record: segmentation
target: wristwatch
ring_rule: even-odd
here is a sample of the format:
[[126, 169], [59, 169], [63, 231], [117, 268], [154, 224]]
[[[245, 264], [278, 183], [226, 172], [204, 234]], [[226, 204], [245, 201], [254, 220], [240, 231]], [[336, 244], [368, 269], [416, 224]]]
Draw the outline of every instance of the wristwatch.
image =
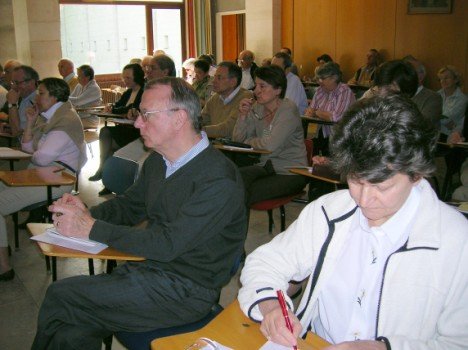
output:
[[18, 104], [16, 103], [10, 104], [9, 102], [8, 107], [9, 108], [15, 107], [18, 108]]

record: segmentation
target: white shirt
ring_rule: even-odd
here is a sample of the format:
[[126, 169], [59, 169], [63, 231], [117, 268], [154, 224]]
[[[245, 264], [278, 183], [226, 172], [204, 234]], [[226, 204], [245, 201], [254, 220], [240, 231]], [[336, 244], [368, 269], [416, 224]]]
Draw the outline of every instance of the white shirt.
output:
[[64, 81], [68, 83], [74, 76], [75, 78], [75, 73], [73, 72], [71, 73], [62, 79], [66, 80]]
[[303, 85], [299, 78], [293, 73], [289, 72], [286, 76], [287, 80], [287, 87], [285, 97], [289, 99], [294, 102], [297, 106], [301, 115], [303, 115], [305, 110], [308, 106], [306, 93]]
[[80, 84], [78, 84], [70, 95], [69, 99], [71, 103], [72, 103], [74, 107], [83, 107], [96, 106], [101, 103], [101, 91], [98, 85], [94, 79], [90, 81], [84, 87]]
[[236, 96], [239, 91], [241, 87], [242, 86], [238, 86], [228, 97], [224, 98], [223, 97], [222, 95], [219, 95], [220, 99], [222, 100], [224, 105], [226, 105], [230, 102], [231, 102], [234, 97]]
[[251, 68], [247, 68], [249, 69], [242, 69], [242, 80], [240, 86], [245, 89], [249, 90], [253, 88], [255, 85], [253, 78], [252, 80], [251, 72]]
[[350, 228], [347, 239], [349, 243], [343, 245], [344, 249], [337, 258], [338, 262], [334, 271], [318, 297], [316, 305], [319, 317], [311, 322], [316, 333], [331, 343], [337, 343], [357, 340], [374, 339], [380, 291], [385, 264], [389, 256], [401, 247], [406, 242], [415, 219], [421, 196], [421, 189], [417, 186], [413, 186], [409, 196], [401, 208], [393, 216], [380, 226], [376, 227], [369, 227], [368, 222], [359, 208], [354, 220]]

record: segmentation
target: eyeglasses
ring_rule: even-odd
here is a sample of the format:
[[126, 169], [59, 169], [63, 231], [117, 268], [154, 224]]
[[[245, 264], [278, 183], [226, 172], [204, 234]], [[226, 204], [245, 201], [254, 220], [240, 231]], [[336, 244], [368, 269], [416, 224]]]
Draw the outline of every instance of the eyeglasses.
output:
[[11, 85], [19, 85], [28, 81], [33, 80], [31, 79], [25, 79], [21, 81], [11, 81]]
[[153, 114], [165, 112], [172, 112], [177, 111], [182, 109], [180, 108], [171, 108], [169, 109], [159, 110], [147, 111], [143, 113], [140, 112], [139, 111], [137, 116], [141, 117], [142, 121], [146, 123], [149, 119], [151, 114]]

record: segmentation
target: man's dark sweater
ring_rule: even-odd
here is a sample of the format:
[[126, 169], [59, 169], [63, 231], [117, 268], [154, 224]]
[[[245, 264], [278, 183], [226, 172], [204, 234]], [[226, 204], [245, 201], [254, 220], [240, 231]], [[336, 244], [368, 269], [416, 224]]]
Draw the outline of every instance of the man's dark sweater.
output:
[[[143, 277], [150, 282], [152, 268], [156, 267], [190, 279], [206, 288], [219, 289], [229, 281], [231, 269], [237, 257], [242, 252], [247, 230], [242, 181], [236, 166], [218, 151], [210, 146], [166, 179], [166, 166], [161, 155], [155, 153], [148, 157], [137, 182], [122, 195], [92, 208], [92, 216], [97, 219], [91, 231], [90, 238], [107, 244], [119, 250], [145, 257], [147, 261], [129, 264], [139, 266], [140, 272], [142, 264], [146, 265], [148, 274]], [[144, 229], [132, 227], [144, 220], [148, 220], [148, 225]]]

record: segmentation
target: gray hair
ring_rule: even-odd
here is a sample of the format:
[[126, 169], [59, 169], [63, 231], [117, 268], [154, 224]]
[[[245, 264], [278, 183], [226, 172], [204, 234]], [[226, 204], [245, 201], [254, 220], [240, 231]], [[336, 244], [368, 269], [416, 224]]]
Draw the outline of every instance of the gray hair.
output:
[[201, 130], [201, 107], [199, 99], [193, 88], [187, 82], [180, 78], [172, 77], [166, 77], [162, 78], [151, 80], [146, 84], [145, 89], [146, 90], [163, 85], [171, 87], [172, 93], [168, 108], [173, 108], [182, 109], [186, 111], [192, 123], [193, 129], [199, 134]]
[[340, 83], [342, 80], [342, 73], [338, 64], [334, 62], [327, 62], [317, 70], [317, 78], [322, 79], [332, 76], [336, 78], [335, 79], [336, 83]]

